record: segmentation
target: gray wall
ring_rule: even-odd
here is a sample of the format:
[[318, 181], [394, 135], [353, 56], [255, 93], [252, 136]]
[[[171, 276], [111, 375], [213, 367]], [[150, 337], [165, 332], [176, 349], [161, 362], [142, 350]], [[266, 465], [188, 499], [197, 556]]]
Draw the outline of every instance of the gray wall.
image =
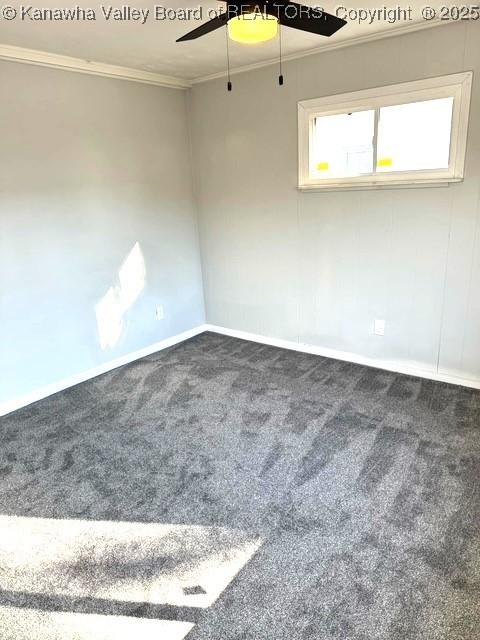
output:
[[[395, 361], [398, 365], [480, 380], [480, 115], [480, 40], [477, 22], [436, 28], [307, 57], [285, 63], [285, 87], [277, 87], [277, 68], [268, 67], [233, 76], [233, 93], [227, 93], [224, 79], [196, 85], [190, 95], [207, 321], [225, 327], [331, 348], [382, 361]], [[445, 188], [319, 193], [297, 192], [297, 101], [321, 96], [474, 69], [474, 79], [465, 182]], [[372, 335], [373, 318], [386, 318], [386, 336]]]
[[[0, 62], [1, 101], [0, 106], [0, 403], [81, 372], [198, 325], [204, 321], [203, 296], [195, 209], [193, 205], [185, 92], [14, 63]], [[101, 349], [94, 307], [110, 288], [119, 286], [118, 270], [137, 241], [144, 257], [146, 273], [145, 287], [123, 317], [123, 331], [114, 347]], [[157, 304], [164, 304], [165, 319], [157, 322], [153, 313]]]

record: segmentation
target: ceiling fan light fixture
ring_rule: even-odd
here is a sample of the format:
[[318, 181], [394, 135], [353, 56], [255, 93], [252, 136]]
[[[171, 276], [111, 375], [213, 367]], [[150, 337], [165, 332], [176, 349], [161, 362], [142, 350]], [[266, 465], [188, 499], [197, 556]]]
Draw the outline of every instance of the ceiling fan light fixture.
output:
[[243, 44], [256, 44], [270, 40], [276, 37], [278, 30], [278, 21], [276, 17], [256, 11], [255, 12], [245, 13], [229, 20], [227, 24], [229, 38], [234, 41]]

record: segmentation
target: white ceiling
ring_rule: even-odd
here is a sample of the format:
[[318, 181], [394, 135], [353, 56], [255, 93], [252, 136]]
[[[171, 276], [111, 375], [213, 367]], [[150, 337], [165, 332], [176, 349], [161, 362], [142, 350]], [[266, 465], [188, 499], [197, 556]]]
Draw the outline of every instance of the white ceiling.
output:
[[[192, 80], [224, 71], [226, 63], [225, 31], [222, 29], [190, 42], [176, 43], [175, 39], [199, 25], [200, 21], [171, 20], [156, 21], [153, 16], [155, 3], [131, 0], [130, 7], [150, 8], [150, 14], [144, 25], [133, 21], [106, 21], [103, 15], [101, 1], [43, 0], [33, 6], [49, 8], [78, 6], [95, 9], [96, 21], [65, 22], [22, 20], [18, 17], [10, 21], [0, 19], [0, 43], [137, 69]], [[375, 21], [371, 24], [350, 22], [330, 39], [287, 28], [282, 28], [282, 43], [284, 56], [290, 55], [364, 36], [427, 24], [420, 14], [425, 2], [416, 0], [407, 5], [412, 7], [412, 21], [400, 21], [390, 24], [386, 21]], [[249, 46], [230, 43], [231, 67], [235, 68], [272, 59], [278, 57], [278, 39], [261, 45]], [[220, 9], [225, 3], [209, 0], [165, 0], [163, 6], [176, 9], [202, 7], [205, 22], [208, 9]], [[360, 4], [327, 0], [323, 3], [325, 10], [333, 13], [338, 6], [351, 5], [368, 9], [381, 6], [398, 7], [398, 1], [365, 0]], [[320, 2], [307, 0], [306, 4], [317, 6]], [[21, 2], [10, 2], [11, 5], [19, 9]], [[111, 6], [121, 7], [125, 0]], [[430, 2], [431, 7], [442, 3]], [[102, 6], [109, 7], [107, 0]]]

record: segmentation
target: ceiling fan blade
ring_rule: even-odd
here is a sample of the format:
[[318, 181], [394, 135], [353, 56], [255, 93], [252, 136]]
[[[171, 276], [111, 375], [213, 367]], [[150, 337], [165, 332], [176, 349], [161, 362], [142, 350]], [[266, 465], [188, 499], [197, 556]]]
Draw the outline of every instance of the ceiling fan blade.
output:
[[207, 34], [225, 25], [230, 17], [232, 17], [228, 11], [225, 13], [223, 13], [217, 16], [193, 30], [176, 40], [176, 42], [180, 42], [185, 41], [192, 40]]
[[282, 0], [275, 0], [274, 4], [275, 8], [275, 14], [278, 18], [281, 25], [329, 37], [345, 25], [346, 21], [338, 17], [323, 11], [314, 9], [310, 7], [292, 2], [282, 2]]

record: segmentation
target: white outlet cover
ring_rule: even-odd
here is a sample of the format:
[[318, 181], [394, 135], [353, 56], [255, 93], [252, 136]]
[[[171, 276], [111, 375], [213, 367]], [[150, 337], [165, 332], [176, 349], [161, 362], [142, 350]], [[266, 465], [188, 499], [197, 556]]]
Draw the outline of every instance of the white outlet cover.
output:
[[157, 320], [161, 320], [164, 319], [164, 310], [163, 305], [160, 305], [155, 308], [155, 316]]
[[385, 332], [385, 320], [381, 319], [375, 319], [374, 322], [374, 334], [377, 335], [384, 336]]

